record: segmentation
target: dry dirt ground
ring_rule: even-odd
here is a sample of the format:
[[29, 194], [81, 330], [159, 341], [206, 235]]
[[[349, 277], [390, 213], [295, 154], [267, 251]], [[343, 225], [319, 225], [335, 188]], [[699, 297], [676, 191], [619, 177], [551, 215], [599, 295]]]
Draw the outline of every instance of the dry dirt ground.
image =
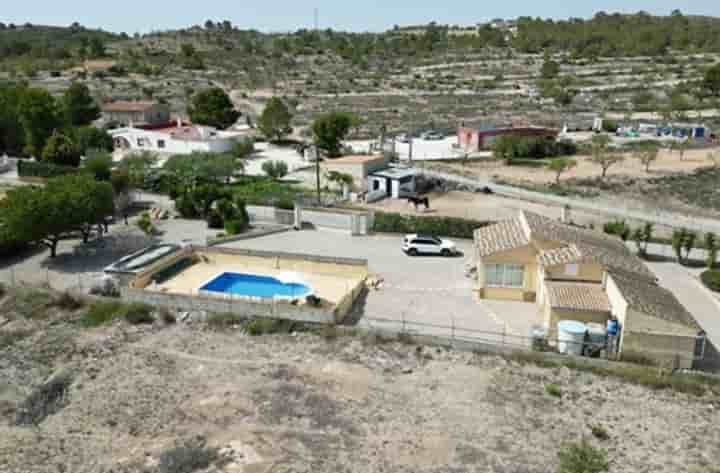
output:
[[[624, 176], [643, 179], [655, 178], [682, 173], [691, 173], [700, 168], [709, 166], [713, 163], [707, 160], [707, 155], [712, 152], [719, 153], [719, 148], [692, 150], [686, 151], [682, 161], [678, 151], [661, 150], [657, 160], [651, 165], [649, 173], [645, 171], [644, 166], [630, 154], [625, 154], [625, 160], [609, 169], [608, 176]], [[536, 168], [521, 166], [507, 166], [495, 161], [470, 163], [466, 165], [454, 164], [453, 167], [466, 173], [487, 177], [495, 177], [508, 180], [525, 181], [535, 183], [551, 183], [555, 181], [555, 173], [542, 167]], [[601, 169], [586, 156], [578, 156], [576, 160], [578, 164], [575, 168], [562, 175], [561, 180], [592, 178], [600, 176]]]
[[[91, 473], [157, 471], [158, 458], [178, 440], [204, 435], [209, 445], [225, 449], [231, 463], [207, 471], [248, 472], [454, 472], [551, 473], [557, 469], [557, 451], [564, 442], [585, 439], [608, 452], [612, 473], [715, 473], [720, 452], [720, 400], [708, 396], [698, 397], [667, 391], [656, 391], [563, 368], [542, 368], [496, 357], [402, 344], [357, 336], [334, 338], [307, 333], [250, 337], [237, 330], [213, 331], [202, 325], [156, 325], [139, 328], [119, 322], [105, 328], [83, 329], [71, 322], [74, 316], [50, 311], [44, 320], [6, 310], [4, 321], [0, 318], [0, 335], [25, 330], [25, 336], [0, 347], [0, 471], [10, 473], [33, 472]], [[73, 379], [54, 413], [35, 426], [15, 426], [19, 405], [34, 387], [60, 368]], [[607, 431], [609, 438], [603, 441], [592, 436], [590, 427], [599, 425]], [[549, 395], [544, 386], [556, 382], [563, 392], [560, 398]]]

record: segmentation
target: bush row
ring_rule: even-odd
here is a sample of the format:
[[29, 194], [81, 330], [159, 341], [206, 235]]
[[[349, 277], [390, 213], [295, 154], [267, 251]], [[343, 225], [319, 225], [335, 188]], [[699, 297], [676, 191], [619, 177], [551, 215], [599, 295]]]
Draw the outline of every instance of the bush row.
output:
[[451, 217], [426, 217], [410, 216], [393, 213], [376, 212], [373, 229], [375, 232], [396, 233], [417, 233], [468, 239], [472, 239], [476, 229], [486, 226], [493, 222], [471, 220]]
[[18, 175], [22, 177], [33, 177], [48, 178], [62, 176], [71, 174], [75, 174], [79, 172], [78, 168], [70, 166], [64, 166], [46, 162], [39, 162], [20, 160], [18, 163]]
[[714, 270], [709, 270], [701, 273], [701, 279], [704, 285], [713, 291], [720, 292], [720, 271]]

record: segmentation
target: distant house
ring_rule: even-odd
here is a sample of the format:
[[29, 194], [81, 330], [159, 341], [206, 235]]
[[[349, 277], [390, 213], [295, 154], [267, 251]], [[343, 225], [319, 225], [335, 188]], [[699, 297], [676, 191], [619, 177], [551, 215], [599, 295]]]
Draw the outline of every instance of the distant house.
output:
[[220, 131], [212, 127], [188, 124], [179, 121], [174, 124], [166, 123], [155, 125], [133, 126], [116, 129], [110, 131], [116, 149], [125, 150], [146, 150], [158, 153], [179, 154], [189, 154], [193, 152], [212, 152], [221, 153], [231, 151], [243, 133], [239, 132]]
[[377, 200], [385, 197], [400, 198], [415, 192], [415, 170], [389, 166], [389, 158], [383, 155], [357, 155], [325, 160], [322, 167], [327, 171], [335, 171], [353, 176], [354, 187], [362, 193], [368, 196], [368, 200]]
[[138, 126], [162, 124], [170, 121], [170, 111], [168, 106], [152, 101], [115, 101], [102, 105], [102, 112], [104, 121], [108, 123], [114, 122], [121, 126]]
[[462, 125], [457, 129], [458, 146], [466, 151], [471, 152], [490, 149], [497, 138], [503, 136], [535, 137], [536, 136], [557, 137], [559, 130], [548, 128], [532, 126], [508, 124], [502, 124], [482, 123], [477, 125]]
[[619, 321], [621, 329], [617, 349], [619, 354], [631, 352], [661, 361], [674, 363], [677, 368], [690, 368], [704, 340], [701, 327], [673, 294], [657, 284], [655, 276], [639, 258], [618, 238], [565, 224], [528, 212], [521, 212], [519, 217], [479, 229], [475, 233], [475, 240], [478, 276], [477, 290], [481, 298], [537, 302], [538, 320], [551, 335], [556, 335], [560, 321], [575, 321], [605, 325], [612, 317]]

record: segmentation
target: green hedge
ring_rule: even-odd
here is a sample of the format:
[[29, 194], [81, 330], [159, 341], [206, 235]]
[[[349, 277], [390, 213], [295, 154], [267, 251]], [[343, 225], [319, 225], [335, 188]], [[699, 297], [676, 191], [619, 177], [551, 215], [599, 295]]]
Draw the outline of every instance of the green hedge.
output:
[[373, 229], [376, 232], [410, 234], [414, 233], [429, 234], [433, 235], [468, 239], [472, 239], [474, 235], [474, 231], [479, 228], [490, 224], [493, 222], [469, 220], [460, 218], [448, 217], [428, 217], [410, 216], [393, 213], [375, 212], [375, 217]]
[[48, 178], [62, 176], [71, 174], [75, 174], [79, 172], [78, 168], [70, 166], [63, 166], [45, 162], [24, 161], [18, 161], [18, 175], [22, 177], [33, 177]]
[[701, 273], [701, 279], [704, 285], [713, 291], [720, 292], [720, 271], [716, 270], [709, 270]]

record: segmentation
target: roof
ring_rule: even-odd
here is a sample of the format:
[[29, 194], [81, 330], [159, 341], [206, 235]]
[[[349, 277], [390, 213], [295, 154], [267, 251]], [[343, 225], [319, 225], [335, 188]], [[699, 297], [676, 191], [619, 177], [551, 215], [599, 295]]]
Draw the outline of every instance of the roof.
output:
[[157, 104], [156, 102], [150, 101], [114, 101], [103, 105], [102, 110], [106, 112], [142, 112], [148, 110]]
[[475, 241], [478, 251], [479, 256], [483, 257], [525, 246], [530, 245], [530, 236], [519, 219], [512, 219], [499, 222], [495, 224], [480, 228], [475, 231]]
[[558, 309], [599, 312], [610, 312], [610, 302], [601, 284], [597, 283], [565, 282], [545, 281], [550, 305], [554, 309]]
[[539, 255], [538, 261], [547, 266], [558, 264], [589, 262], [596, 262], [609, 269], [616, 269], [620, 271], [634, 273], [641, 277], [654, 281], [656, 277], [647, 267], [642, 260], [629, 249], [621, 239], [598, 231], [586, 229], [562, 223], [530, 212], [522, 212], [520, 218], [526, 222], [532, 237], [552, 242], [562, 243], [568, 246], [563, 249], [546, 250]]
[[629, 274], [617, 272], [610, 272], [610, 276], [615, 282], [618, 289], [628, 304], [630, 309], [655, 318], [700, 330], [700, 326], [694, 318], [670, 291], [653, 282], [636, 278]]
[[416, 175], [416, 171], [414, 169], [392, 168], [387, 168], [381, 170], [370, 173], [371, 175], [379, 177], [383, 177], [395, 180], [403, 179], [408, 177], [412, 177]]
[[362, 164], [379, 160], [385, 160], [384, 156], [380, 155], [352, 155], [334, 159], [330, 159], [325, 163], [330, 164]]

